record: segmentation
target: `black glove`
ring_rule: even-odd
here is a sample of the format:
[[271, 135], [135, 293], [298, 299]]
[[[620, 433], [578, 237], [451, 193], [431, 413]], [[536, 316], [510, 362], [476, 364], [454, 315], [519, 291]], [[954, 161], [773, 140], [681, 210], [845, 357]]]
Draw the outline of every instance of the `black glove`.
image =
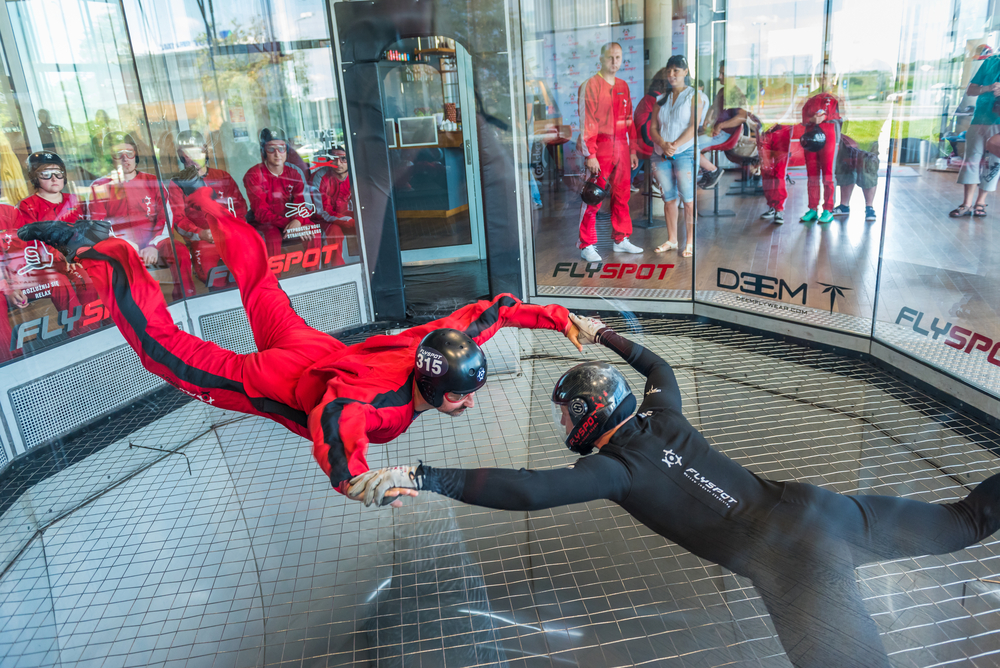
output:
[[195, 166], [189, 166], [176, 175], [172, 180], [182, 191], [185, 196], [188, 196], [200, 188], [205, 186], [205, 182], [199, 174], [199, 169]]

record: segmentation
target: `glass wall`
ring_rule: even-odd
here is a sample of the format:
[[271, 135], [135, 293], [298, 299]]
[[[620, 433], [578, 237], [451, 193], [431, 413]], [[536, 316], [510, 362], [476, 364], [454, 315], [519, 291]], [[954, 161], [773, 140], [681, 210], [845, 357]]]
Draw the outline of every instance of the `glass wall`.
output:
[[997, 19], [994, 4], [983, 0], [966, 0], [952, 4], [899, 2], [900, 30], [895, 87], [890, 91], [893, 107], [892, 141], [894, 149], [888, 219], [880, 280], [875, 337], [907, 353], [946, 370], [966, 381], [1000, 396], [1000, 253], [997, 249], [995, 189], [1000, 168], [1000, 151], [990, 139], [1000, 132], [1000, 117], [995, 106], [1000, 90], [1000, 63]]
[[[0, 328], [7, 330], [0, 356], [7, 361], [66, 341], [110, 323], [85, 268], [69, 262], [54, 248], [38, 241], [23, 243], [15, 236], [19, 227], [40, 220], [62, 220], [72, 222], [94, 216], [110, 218], [120, 231], [166, 268], [159, 274], [169, 297], [180, 287], [180, 274], [165, 259], [174, 255], [157, 176], [141, 182], [152, 202], [142, 217], [102, 205], [98, 215], [94, 194], [110, 182], [109, 175], [131, 169], [131, 175], [154, 170], [150, 145], [121, 6], [103, 2], [53, 2], [31, 0], [5, 3], [3, 46], [6, 62], [4, 157], [2, 166], [5, 221], [3, 268], [7, 313]], [[103, 145], [113, 131], [131, 138], [132, 145]], [[113, 149], [127, 149], [133, 158], [114, 162]]]
[[282, 279], [360, 261], [353, 196], [324, 4], [316, 0], [278, 9], [273, 3], [128, 2], [20, 0], [6, 3], [2, 29], [4, 64], [0, 173], [5, 211], [2, 277], [8, 313], [0, 325], [0, 362], [55, 345], [111, 323], [84, 267], [66, 262], [58, 251], [40, 242], [22, 243], [15, 234], [19, 226], [39, 220], [108, 220], [115, 235], [135, 246], [169, 302], [235, 287], [203, 214], [187, 204], [173, 177], [198, 175], [232, 213], [250, 222], [265, 240], [271, 270]]
[[[995, 392], [1000, 349], [991, 218], [1000, 161], [988, 141], [1000, 123], [993, 106], [998, 43], [994, 7], [988, 0], [930, 4], [916, 0], [895, 0], [872, 7], [860, 1], [692, 0], [661, 4], [596, 0], [565, 6], [545, 0], [520, 3], [521, 61], [511, 74], [514, 94], [530, 254], [529, 297], [596, 297], [709, 303], [881, 340]], [[0, 321], [3, 363], [110, 324], [86, 271], [46, 245], [16, 240], [16, 228], [41, 218], [105, 219], [138, 250], [170, 303], [235, 286], [202, 214], [188, 207], [172, 179], [194, 169], [233, 213], [250, 221], [265, 240], [272, 272], [290, 278], [360, 261], [360, 245], [329, 24], [330, 8], [322, 1], [268, 2], [7, 1], [0, 25], [3, 62], [0, 151], [1, 195], [5, 209], [2, 280], [8, 316]], [[473, 57], [452, 37], [414, 34], [379, 56], [385, 116], [404, 278], [412, 286], [423, 263], [487, 265], [491, 216], [483, 202], [485, 160], [492, 149], [461, 112], [483, 107]], [[436, 143], [402, 137], [434, 124]], [[477, 295], [490, 290], [484, 269], [469, 288]]]
[[[880, 340], [995, 393], [1000, 392], [1000, 327], [997, 323], [997, 260], [992, 237], [993, 195], [1000, 172], [1000, 141], [987, 143], [1000, 129], [1000, 107], [992, 109], [1000, 76], [995, 9], [987, 0], [931, 4], [907, 0], [871, 5], [860, 0], [825, 2], [740, 0], [665, 5], [596, 3], [567, 12], [544, 2], [526, 3], [522, 18], [526, 99], [525, 148], [532, 216], [536, 293], [542, 297], [577, 296], [689, 300], [775, 317]], [[618, 41], [624, 61], [616, 76], [625, 82], [634, 118], [628, 131], [598, 133], [618, 152], [620, 143], [636, 147], [640, 160], [624, 199], [628, 209], [616, 208], [615, 185], [602, 188], [588, 214], [585, 183], [595, 170], [588, 167], [586, 81], [598, 82], [602, 71], [601, 45]], [[677, 159], [663, 159], [662, 133], [678, 133], [681, 117], [695, 126], [692, 202], [688, 206]], [[674, 55], [690, 63], [684, 84], [700, 92], [706, 108], [677, 109], [667, 69]], [[696, 211], [692, 257], [686, 257], [685, 209]], [[607, 112], [591, 99], [591, 116], [608, 119]], [[615, 165], [629, 162], [626, 155], [600, 169], [602, 178]], [[620, 242], [627, 229], [631, 248]]]
[[[680, 117], [693, 115], [695, 64], [689, 61], [695, 49], [694, 5], [675, 4], [675, 11], [636, 3], [584, 2], [570, 6], [542, 1], [526, 3], [522, 18], [529, 169], [536, 284], [539, 295], [633, 296], [690, 299], [692, 261], [686, 245], [693, 242], [687, 221], [693, 221], [694, 211], [689, 195], [687, 207], [675, 200], [665, 212], [652, 176], [654, 170], [677, 175], [682, 186], [691, 186], [695, 165], [694, 126], [688, 132]], [[657, 96], [650, 94], [650, 82], [671, 56], [679, 56], [672, 80], [677, 87], [669, 109], [675, 109], [673, 126], [659, 134]], [[666, 86], [665, 70], [656, 80], [656, 88]], [[666, 154], [656, 140], [672, 143]], [[653, 27], [661, 24], [671, 26], [670, 32]]]

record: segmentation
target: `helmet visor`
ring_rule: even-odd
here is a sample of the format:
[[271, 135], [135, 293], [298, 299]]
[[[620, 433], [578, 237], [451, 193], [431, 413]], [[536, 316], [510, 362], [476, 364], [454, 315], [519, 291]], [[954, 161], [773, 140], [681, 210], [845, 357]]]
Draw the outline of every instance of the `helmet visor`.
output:
[[557, 433], [564, 439], [569, 436], [574, 426], [567, 404], [551, 401], [551, 412], [553, 424]]

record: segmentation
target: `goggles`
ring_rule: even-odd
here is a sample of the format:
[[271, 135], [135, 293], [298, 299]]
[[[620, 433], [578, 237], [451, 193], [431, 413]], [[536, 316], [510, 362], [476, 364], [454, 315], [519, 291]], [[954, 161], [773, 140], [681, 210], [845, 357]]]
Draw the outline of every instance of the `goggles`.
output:
[[65, 179], [65, 172], [61, 170], [53, 169], [49, 170], [44, 170], [38, 173], [38, 178], [42, 180], [59, 179]]
[[118, 160], [127, 159], [135, 159], [136, 153], [134, 150], [126, 149], [125, 150], [121, 150], [114, 153], [113, 157]]
[[286, 145], [283, 144], [278, 146], [266, 146], [265, 149], [268, 154], [281, 153], [286, 153], [287, 149]]

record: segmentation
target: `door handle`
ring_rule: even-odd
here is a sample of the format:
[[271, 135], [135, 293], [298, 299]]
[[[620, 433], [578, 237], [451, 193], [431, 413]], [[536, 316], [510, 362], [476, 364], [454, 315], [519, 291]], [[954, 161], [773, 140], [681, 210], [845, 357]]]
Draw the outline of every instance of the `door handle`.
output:
[[467, 164], [470, 167], [473, 163], [473, 158], [472, 154], [471, 139], [467, 139], [465, 142], [465, 149]]

